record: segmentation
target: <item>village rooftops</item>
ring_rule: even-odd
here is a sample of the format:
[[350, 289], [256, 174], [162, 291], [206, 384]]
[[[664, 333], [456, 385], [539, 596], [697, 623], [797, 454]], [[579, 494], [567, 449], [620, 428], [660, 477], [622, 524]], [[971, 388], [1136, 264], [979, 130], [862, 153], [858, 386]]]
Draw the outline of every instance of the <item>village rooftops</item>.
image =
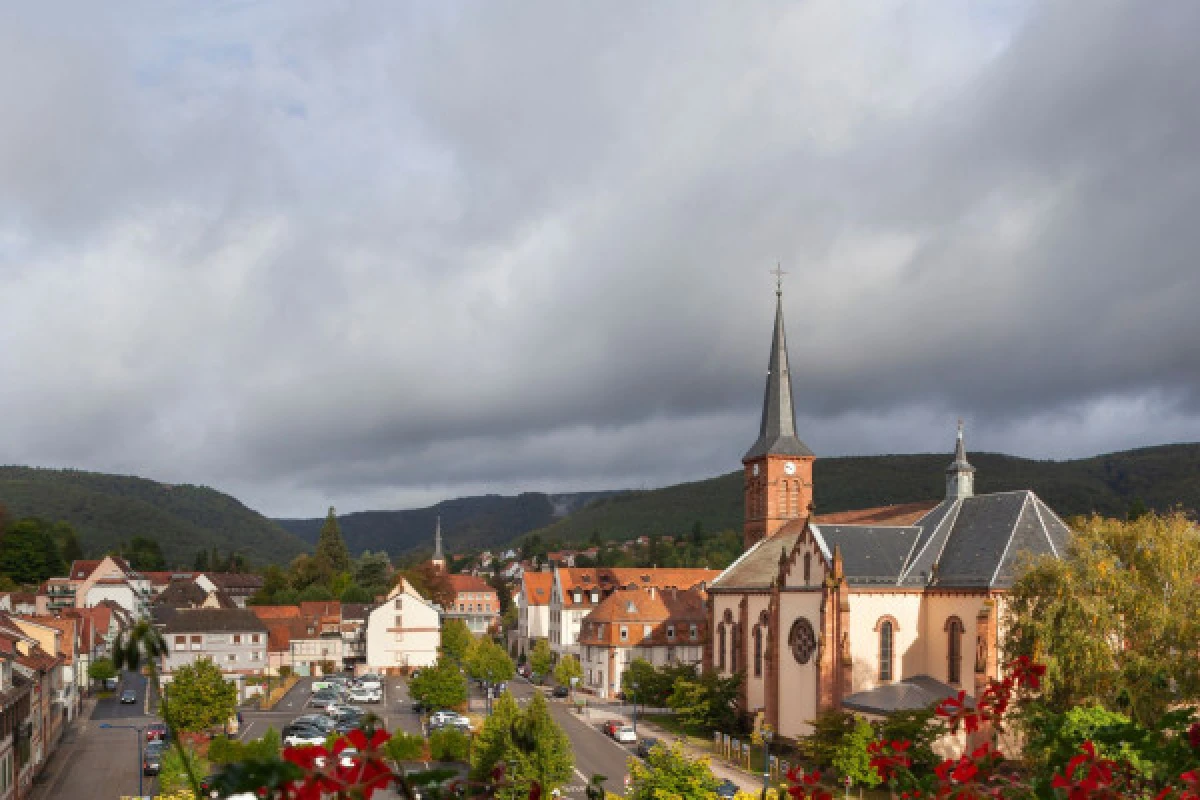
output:
[[530, 607], [549, 606], [554, 577], [552, 572], [526, 572], [523, 577], [523, 590], [525, 594], [525, 606]]
[[199, 633], [216, 631], [221, 632], [267, 632], [267, 627], [252, 610], [234, 608], [232, 609], [179, 609], [166, 620], [164, 627], [165, 633]]

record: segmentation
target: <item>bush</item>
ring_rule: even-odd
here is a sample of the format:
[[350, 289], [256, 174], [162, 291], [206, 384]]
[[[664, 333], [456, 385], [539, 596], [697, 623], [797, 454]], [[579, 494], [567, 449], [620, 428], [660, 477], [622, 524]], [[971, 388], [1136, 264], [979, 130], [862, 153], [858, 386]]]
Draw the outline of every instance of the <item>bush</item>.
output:
[[383, 748], [389, 757], [396, 762], [422, 760], [425, 748], [425, 739], [419, 735], [396, 731]]
[[432, 732], [430, 739], [430, 748], [432, 761], [466, 761], [469, 755], [470, 744], [468, 735], [456, 729], [448, 728]]

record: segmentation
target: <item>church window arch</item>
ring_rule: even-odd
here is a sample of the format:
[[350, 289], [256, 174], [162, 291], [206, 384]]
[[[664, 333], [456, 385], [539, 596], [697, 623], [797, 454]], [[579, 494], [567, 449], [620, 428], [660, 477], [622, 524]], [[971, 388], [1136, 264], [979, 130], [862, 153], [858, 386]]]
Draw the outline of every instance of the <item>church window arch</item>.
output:
[[894, 680], [895, 672], [895, 634], [898, 629], [898, 625], [895, 619], [889, 615], [880, 618], [877, 622], [875, 629], [879, 636], [879, 681], [884, 682], [890, 682]]
[[726, 653], [727, 641], [726, 626], [722, 623], [718, 628], [718, 670], [723, 673], [726, 668]]
[[946, 620], [945, 629], [947, 636], [947, 682], [955, 686], [961, 682], [962, 644], [964, 629], [962, 621], [956, 616], [952, 616]]
[[730, 672], [734, 673], [740, 672], [741, 667], [741, 640], [742, 632], [740, 624], [735, 623], [732, 627], [731, 656], [730, 660], [731, 664]]
[[805, 552], [803, 560], [803, 578], [806, 585], [810, 584], [811, 578], [811, 568], [812, 554], [809, 552]]
[[754, 627], [754, 673], [755, 677], [761, 677], [763, 673], [763, 627], [760, 625]]

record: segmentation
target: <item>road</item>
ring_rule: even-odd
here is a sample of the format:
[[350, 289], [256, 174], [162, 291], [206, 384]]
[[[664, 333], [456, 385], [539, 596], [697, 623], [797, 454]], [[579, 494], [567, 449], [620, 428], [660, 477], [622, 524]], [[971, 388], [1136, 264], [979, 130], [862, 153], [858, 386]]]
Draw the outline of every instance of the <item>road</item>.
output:
[[[140, 768], [138, 741], [141, 732], [124, 728], [100, 728], [104, 724], [115, 725], [144, 726], [156, 719], [144, 713], [146, 698], [146, 679], [137, 673], [124, 673], [114, 697], [99, 699], [89, 719], [80, 722], [68, 731], [60, 748], [52, 757], [41, 780], [36, 783], [32, 797], [36, 800], [55, 800], [73, 798], [113, 798], [138, 795]], [[120, 704], [117, 699], [126, 687], [137, 691], [138, 701], [134, 704]], [[143, 779], [142, 790], [145, 795], [153, 795], [156, 790], [156, 778], [148, 776]]]

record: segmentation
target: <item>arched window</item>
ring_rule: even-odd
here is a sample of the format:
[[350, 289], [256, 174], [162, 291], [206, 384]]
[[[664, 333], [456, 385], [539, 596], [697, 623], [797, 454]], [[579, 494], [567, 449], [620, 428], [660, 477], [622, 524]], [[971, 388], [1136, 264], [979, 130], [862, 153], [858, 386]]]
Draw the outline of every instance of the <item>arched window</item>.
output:
[[741, 644], [742, 632], [740, 624], [735, 623], [732, 627], [731, 658], [731, 672], [736, 673], [742, 668], [740, 662], [742, 657]]
[[727, 643], [726, 626], [722, 624], [718, 626], [718, 670], [724, 672], [726, 668], [726, 647]]
[[779, 486], [779, 490], [777, 516], [781, 517], [787, 515], [787, 481], [780, 481]]
[[762, 676], [763, 660], [763, 628], [757, 625], [754, 630], [754, 674], [757, 678]]
[[812, 558], [811, 553], [804, 553], [803, 566], [803, 579], [807, 585], [811, 579], [811, 562]]
[[957, 685], [961, 682], [962, 642], [964, 628], [963, 624], [957, 616], [948, 618], [945, 627], [947, 635], [947, 669], [948, 683]]
[[879, 644], [880, 649], [879, 660], [879, 681], [884, 682], [889, 682], [893, 680], [894, 641], [894, 627], [891, 620], [884, 620], [879, 626]]

